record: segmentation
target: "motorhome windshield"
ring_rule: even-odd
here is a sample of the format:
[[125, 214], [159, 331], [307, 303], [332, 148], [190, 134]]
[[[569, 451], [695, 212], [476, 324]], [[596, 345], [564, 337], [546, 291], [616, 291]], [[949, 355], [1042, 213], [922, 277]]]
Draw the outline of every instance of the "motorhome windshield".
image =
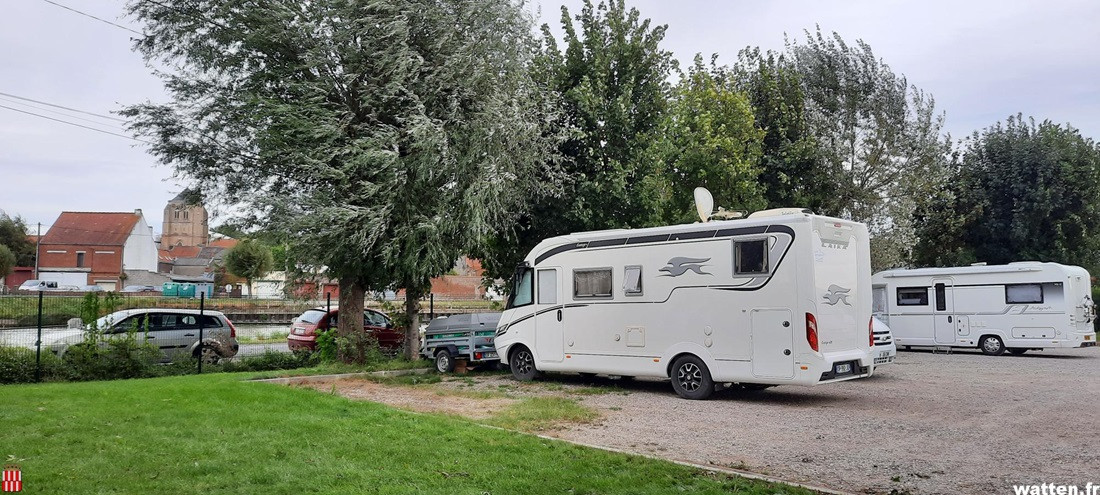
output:
[[511, 285], [512, 290], [509, 296], [506, 308], [507, 309], [528, 305], [533, 303], [533, 270], [529, 267], [518, 267], [513, 278]]

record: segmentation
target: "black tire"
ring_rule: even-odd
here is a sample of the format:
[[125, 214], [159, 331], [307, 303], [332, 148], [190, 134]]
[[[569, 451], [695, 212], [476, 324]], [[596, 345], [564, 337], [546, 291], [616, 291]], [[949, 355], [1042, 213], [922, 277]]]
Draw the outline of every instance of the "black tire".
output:
[[691, 400], [700, 400], [708, 398], [714, 391], [715, 386], [708, 368], [701, 359], [693, 355], [684, 355], [675, 360], [671, 368], [671, 378], [673, 389], [683, 398]]
[[511, 371], [516, 379], [520, 381], [529, 381], [533, 380], [539, 376], [540, 372], [536, 369], [533, 354], [527, 347], [520, 345], [511, 352], [509, 362]]
[[1014, 355], [1018, 356], [1022, 355], [1026, 353], [1028, 349], [1024, 348], [1010, 348], [1009, 347], [1008, 352]]
[[195, 356], [196, 358], [201, 360], [203, 364], [214, 365], [218, 364], [221, 357], [213, 347], [207, 345], [203, 345], [196, 349]]
[[590, 380], [596, 377], [596, 373], [582, 372], [580, 372], [579, 375], [582, 378], [586, 380]]
[[1003, 355], [1006, 349], [1003, 342], [999, 337], [992, 335], [982, 336], [979, 342], [979, 347], [984, 354], [992, 356], [998, 356]]
[[750, 383], [746, 383], [744, 384], [740, 384], [742, 388], [748, 391], [762, 391], [775, 386], [774, 385], [756, 384]]
[[455, 367], [455, 361], [449, 350], [441, 349], [435, 353], [435, 367], [437, 372], [441, 374], [453, 372]]

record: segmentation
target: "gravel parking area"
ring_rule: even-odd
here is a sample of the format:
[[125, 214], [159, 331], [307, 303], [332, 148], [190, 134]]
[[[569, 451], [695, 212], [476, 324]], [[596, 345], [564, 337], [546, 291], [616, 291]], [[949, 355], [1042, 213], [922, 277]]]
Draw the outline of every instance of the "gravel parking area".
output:
[[638, 393], [591, 396], [584, 403], [608, 412], [601, 424], [579, 425], [552, 434], [565, 438], [704, 464], [721, 465], [852, 492], [879, 493], [1011, 493], [1013, 484], [1065, 483], [1072, 484], [1100, 483], [1100, 440], [1094, 416], [1100, 409], [1100, 350], [1093, 348], [1036, 352], [1021, 356], [992, 357], [965, 351], [947, 355], [928, 352], [900, 352], [897, 365], [884, 367], [873, 378], [811, 388], [778, 387], [759, 392], [725, 390], [708, 401], [687, 401], [676, 398], [667, 382], [640, 382], [627, 388]]
[[[1023, 356], [992, 357], [966, 351], [943, 354], [916, 351], [899, 353], [897, 364], [881, 368], [873, 378], [816, 387], [778, 387], [762, 391], [723, 390], [705, 402], [679, 399], [666, 381], [644, 380], [622, 383], [605, 378], [586, 379], [575, 375], [552, 375], [540, 382], [519, 384], [503, 373], [447, 378], [427, 390], [393, 386], [364, 385], [354, 380], [322, 384], [324, 391], [334, 387], [349, 397], [383, 402], [410, 409], [478, 417], [474, 412], [502, 408], [506, 402], [448, 398], [452, 391], [508, 391], [508, 396], [555, 395], [572, 397], [601, 414], [601, 420], [586, 424], [567, 424], [541, 433], [570, 440], [700, 464], [727, 467], [849, 492], [876, 493], [1012, 493], [1012, 484], [1100, 484], [1100, 440], [1093, 417], [1100, 409], [1100, 348], [1031, 352]], [[615, 385], [603, 393], [593, 393], [594, 385]]]

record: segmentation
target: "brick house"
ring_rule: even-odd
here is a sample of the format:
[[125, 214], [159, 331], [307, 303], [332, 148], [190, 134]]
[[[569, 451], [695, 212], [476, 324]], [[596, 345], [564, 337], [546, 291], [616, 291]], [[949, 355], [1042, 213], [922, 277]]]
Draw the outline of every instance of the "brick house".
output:
[[39, 279], [54, 281], [64, 285], [98, 285], [107, 290], [119, 290], [124, 284], [120, 276], [126, 270], [141, 270], [157, 272], [157, 251], [153, 238], [152, 228], [148, 225], [140, 209], [131, 212], [63, 212], [42, 238], [39, 250]]

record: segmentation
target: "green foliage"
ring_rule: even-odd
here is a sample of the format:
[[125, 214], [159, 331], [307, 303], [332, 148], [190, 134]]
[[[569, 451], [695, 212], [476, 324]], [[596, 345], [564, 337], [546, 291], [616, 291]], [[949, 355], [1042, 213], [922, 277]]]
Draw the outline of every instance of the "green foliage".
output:
[[0, 278], [3, 278], [12, 273], [12, 269], [16, 266], [16, 257], [12, 251], [6, 245], [0, 244]]
[[[0, 346], [0, 384], [23, 383], [33, 382], [35, 378], [36, 356], [36, 350], [19, 347]], [[64, 380], [69, 377], [69, 373], [61, 360], [51, 352], [44, 350], [41, 355], [42, 377], [43, 381], [57, 381]]]
[[156, 365], [164, 355], [158, 347], [146, 341], [148, 322], [145, 322], [145, 328], [140, 332], [136, 321], [124, 334], [113, 335], [109, 338], [100, 331], [92, 329], [86, 332], [84, 341], [68, 348], [63, 357], [69, 380], [101, 380], [156, 376], [160, 375]]
[[[26, 222], [20, 216], [12, 217], [0, 210], [0, 246], [6, 246], [14, 256], [15, 260], [11, 266], [34, 266], [34, 261], [36, 254], [36, 245], [28, 239]], [[0, 278], [6, 273], [2, 270], [3, 260], [0, 260]], [[0, 253], [0, 258], [4, 257]]]
[[272, 251], [268, 247], [256, 241], [250, 239], [246, 239], [241, 241], [225, 254], [224, 261], [226, 269], [233, 275], [246, 279], [251, 295], [252, 281], [267, 274], [271, 270], [273, 263]]
[[753, 111], [757, 128], [763, 132], [758, 181], [769, 208], [786, 207], [809, 208], [818, 213], [835, 215], [843, 210], [836, 195], [837, 179], [828, 174], [820, 155], [817, 142], [810, 130], [806, 115], [806, 104], [801, 75], [785, 54], [772, 52], [763, 53], [757, 48], [746, 48], [740, 52], [733, 74], [737, 87], [747, 95]]
[[689, 223], [698, 219], [694, 205], [693, 189], [700, 186], [707, 187], [714, 195], [716, 205], [731, 209], [752, 211], [766, 205], [758, 179], [760, 171], [757, 165], [761, 158], [761, 143], [764, 133], [756, 128], [752, 109], [745, 95], [737, 90], [727, 68], [716, 66], [712, 58], [710, 67], [705, 66], [699, 55], [673, 92], [674, 96], [662, 132], [661, 164], [655, 174], [647, 179], [647, 185], [657, 189], [653, 196], [661, 198], [661, 216], [665, 224]]
[[316, 333], [316, 353], [321, 363], [332, 363], [336, 361], [338, 348], [337, 343], [337, 333], [334, 328], [329, 330], [318, 330]]
[[831, 178], [838, 209], [830, 213], [867, 223], [872, 235], [872, 263], [875, 270], [907, 264], [916, 237], [910, 221], [917, 199], [930, 194], [943, 186], [949, 142], [941, 133], [944, 116], [935, 112], [933, 99], [895, 73], [873, 53], [869, 45], [858, 40], [854, 46], [848, 44], [836, 33], [826, 37], [819, 29], [816, 33], [807, 33], [804, 42], [788, 41], [787, 51], [801, 78], [807, 106], [806, 116], [824, 163], [819, 175]]
[[671, 89], [668, 80], [676, 64], [670, 52], [659, 47], [666, 30], [666, 26], [652, 26], [650, 20], [642, 19], [637, 9], [627, 8], [623, 0], [612, 0], [595, 5], [587, 0], [575, 17], [562, 6], [561, 22], [564, 32], [560, 47], [547, 24], [542, 27], [544, 47], [536, 65], [537, 76], [557, 93], [564, 116], [552, 124], [569, 131], [568, 137], [558, 148], [564, 159], [561, 165], [566, 181], [560, 189], [541, 190], [524, 198], [532, 206], [521, 216], [515, 229], [501, 232], [482, 249], [473, 253], [481, 259], [490, 279], [510, 277], [515, 266], [532, 247], [545, 238], [572, 232], [612, 228], [647, 226], [656, 222], [656, 203], [636, 186], [653, 173], [657, 162], [652, 144], [659, 136]]
[[1071, 127], [1045, 121], [1041, 123], [1017, 115], [975, 134], [967, 140], [945, 188], [922, 204], [915, 217], [921, 239], [916, 251], [918, 264], [933, 266], [956, 265], [979, 261], [998, 264], [1024, 260], [1052, 261], [1083, 266], [1095, 274], [1100, 268], [1100, 229], [1096, 221], [1100, 214], [1100, 146]]
[[[263, 354], [256, 356], [251, 356], [237, 360], [221, 363], [212, 367], [218, 371], [228, 372], [288, 370], [315, 366], [322, 361], [315, 353], [301, 351], [290, 353], [266, 350]], [[191, 365], [195, 366], [192, 360]]]

